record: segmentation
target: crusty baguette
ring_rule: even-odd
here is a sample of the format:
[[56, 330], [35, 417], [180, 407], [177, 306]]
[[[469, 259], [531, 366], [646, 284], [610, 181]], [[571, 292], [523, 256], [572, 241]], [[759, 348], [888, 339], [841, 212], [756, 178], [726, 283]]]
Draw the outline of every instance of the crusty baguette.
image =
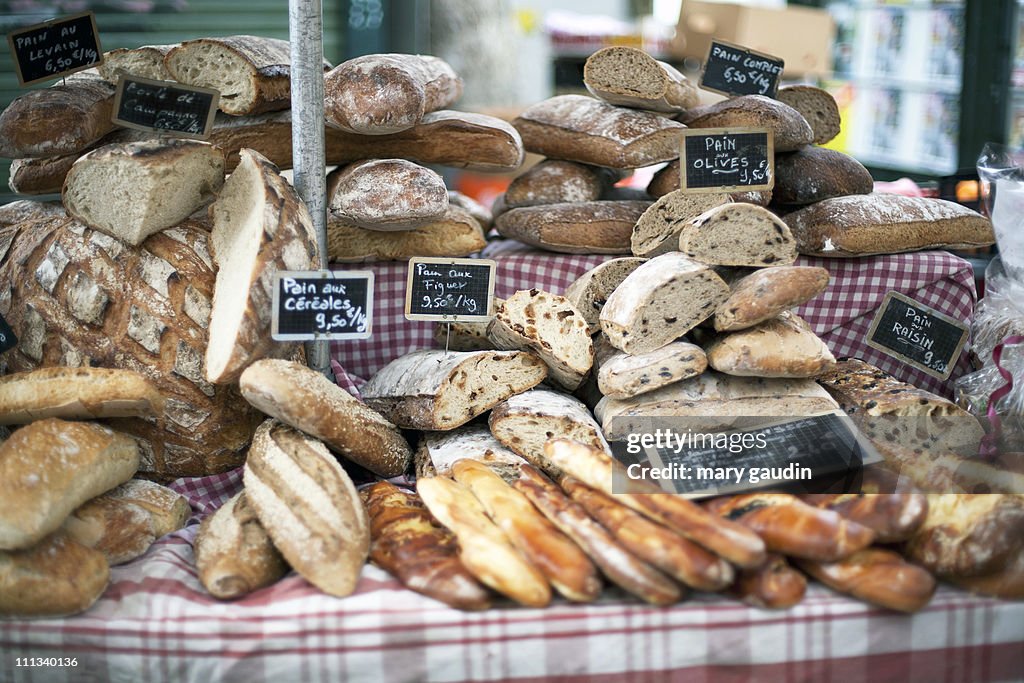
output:
[[560, 483], [566, 493], [607, 529], [618, 542], [639, 558], [693, 589], [703, 591], [720, 591], [734, 580], [734, 571], [729, 563], [695, 543], [659, 524], [653, 522], [620, 502], [615, 498], [590, 487], [571, 477], [565, 477]]
[[608, 260], [587, 271], [568, 286], [563, 294], [581, 314], [587, 323], [589, 333], [593, 335], [600, 330], [599, 315], [608, 297], [621, 282], [634, 270], [645, 261], [641, 258], [631, 257], [622, 257]]
[[482, 583], [526, 606], [543, 607], [551, 601], [551, 590], [547, 581], [537, 568], [522, 556], [503, 533], [488, 517], [483, 507], [467, 488], [443, 476], [417, 480], [417, 490], [431, 514], [455, 534], [458, 540], [460, 560]]
[[606, 494], [617, 494], [615, 499], [639, 512], [654, 521], [664, 525], [742, 568], [758, 567], [765, 557], [765, 544], [755, 533], [737, 523], [717, 518], [699, 505], [681, 497], [650, 494], [661, 491], [657, 489], [644, 493], [621, 493], [613, 490], [614, 461], [607, 453], [567, 439], [553, 439], [544, 445], [544, 456], [567, 474]]
[[839, 561], [829, 562], [799, 561], [798, 565], [814, 578], [837, 591], [886, 608], [903, 612], [917, 612], [930, 602], [936, 586], [936, 580], [928, 571], [907, 561], [896, 552], [878, 548], [867, 548], [859, 551]]
[[0, 617], [55, 617], [72, 615], [87, 610], [104, 592], [109, 580], [109, 567], [102, 553], [84, 546], [59, 532], [47, 537], [29, 548], [15, 551], [0, 551]]
[[80, 505], [130, 479], [139, 466], [139, 449], [134, 439], [97, 424], [70, 422], [50, 418], [35, 422], [14, 432], [0, 447], [0, 549], [13, 550], [29, 547], [60, 527], [69, 514]]
[[445, 108], [457, 100], [462, 94], [463, 82], [448, 63], [434, 56], [405, 54], [370, 54], [353, 58], [339, 65], [324, 76], [325, 104], [325, 115], [328, 122], [345, 131], [368, 135], [383, 135], [407, 130], [420, 122], [426, 113]]
[[556, 590], [567, 599], [577, 602], [590, 602], [597, 598], [601, 590], [601, 582], [594, 566], [583, 551], [536, 510], [526, 498], [483, 463], [469, 459], [463, 459], [454, 463], [451, 469], [453, 478], [470, 490], [483, 507], [492, 521], [497, 525], [516, 548], [537, 567]]
[[246, 494], [243, 490], [234, 496], [201, 523], [193, 545], [198, 576], [204, 587], [216, 598], [226, 600], [239, 598], [274, 583], [287, 573], [288, 565], [274, 546], [266, 530], [261, 524]]
[[585, 86], [590, 93], [612, 104], [646, 110], [666, 112], [680, 112], [695, 106], [700, 102], [698, 87], [671, 65], [655, 59], [640, 49], [623, 46], [609, 46], [589, 55], [584, 65], [583, 78]]
[[449, 207], [449, 195], [443, 179], [435, 171], [403, 159], [373, 159], [338, 168], [327, 176], [327, 195], [330, 211], [336, 220], [369, 230], [390, 231], [410, 230], [443, 219]]
[[167, 44], [165, 45], [147, 45], [134, 48], [119, 48], [105, 52], [103, 62], [97, 68], [99, 75], [112, 84], [116, 84], [121, 73], [128, 75], [163, 81], [174, 80], [164, 63], [165, 56], [179, 44]]
[[714, 326], [717, 331], [732, 331], [747, 328], [770, 319], [817, 296], [826, 289], [830, 279], [830, 273], [825, 268], [806, 266], [775, 266], [777, 267], [759, 269], [730, 283], [730, 295], [715, 311]]
[[879, 543], [894, 543], [908, 540], [926, 520], [928, 512], [928, 502], [925, 494], [912, 492], [876, 494], [868, 493], [812, 494], [801, 496], [804, 501], [814, 505], [836, 511], [845, 518], [872, 529], [875, 533], [875, 540]]
[[284, 355], [294, 347], [273, 341], [270, 333], [275, 271], [307, 271], [317, 263], [317, 245], [309, 212], [294, 190], [267, 159], [253, 150], [243, 149], [241, 153], [241, 162], [226, 182], [218, 199], [211, 208], [214, 224], [211, 234], [211, 248], [218, 267], [209, 328], [210, 337], [205, 356], [204, 377], [213, 384], [234, 383], [249, 364], [270, 354]]
[[491, 596], [487, 590], [459, 560], [456, 537], [447, 529], [437, 524], [415, 493], [403, 491], [387, 481], [380, 481], [361, 491], [369, 516], [371, 535], [370, 559], [378, 566], [392, 574], [408, 588], [438, 600], [458, 609], [471, 610], [485, 609], [490, 606]]
[[66, 419], [94, 419], [114, 417], [154, 417], [163, 411], [164, 401], [156, 386], [139, 373], [129, 370], [86, 367], [51, 367], [0, 376], [0, 424], [22, 424], [50, 417]]
[[775, 553], [770, 553], [764, 563], [759, 567], [738, 572], [735, 582], [728, 588], [728, 594], [752, 606], [770, 609], [786, 609], [799, 603], [805, 595], [807, 582], [805, 576], [790, 565], [782, 555]]
[[727, 496], [710, 500], [706, 504], [707, 509], [754, 530], [763, 539], [768, 550], [790, 556], [824, 562], [836, 562], [864, 548], [873, 542], [875, 535], [871, 529], [844, 518], [838, 513], [831, 510], [816, 508], [789, 494], [761, 493]]
[[514, 488], [522, 493], [557, 527], [587, 553], [604, 575], [611, 581], [628, 592], [652, 604], [665, 605], [679, 601], [686, 594], [681, 586], [625, 549], [608, 531], [586, 513], [580, 505], [569, 498], [561, 489], [530, 465], [524, 465], [521, 469], [519, 478], [513, 482]]
[[319, 373], [293, 361], [264, 359], [249, 366], [240, 376], [240, 390], [245, 399], [258, 409], [322, 441], [332, 450], [383, 477], [394, 477], [404, 472], [411, 458], [410, 447], [399, 430], [382, 416], [353, 397], [346, 391]]
[[634, 255], [648, 258], [672, 251], [678, 250], [680, 234], [689, 222], [711, 209], [731, 202], [729, 195], [724, 193], [687, 193], [678, 188], [678, 181], [675, 189], [661, 196], [645, 210], [636, 222], [630, 237], [630, 248]]
[[328, 221], [327, 232], [328, 255], [332, 262], [364, 262], [398, 260], [407, 260], [415, 256], [450, 257], [465, 257], [480, 251], [486, 244], [486, 238], [480, 224], [464, 209], [450, 205], [441, 218], [413, 229], [397, 231], [386, 231], [365, 229], [331, 215]]
[[346, 472], [322, 444], [275, 420], [267, 420], [257, 431], [249, 451], [243, 474], [246, 493], [261, 523], [282, 555], [301, 576], [327, 594], [342, 597], [353, 592], [368, 555], [370, 539], [368, 519], [356, 489]]

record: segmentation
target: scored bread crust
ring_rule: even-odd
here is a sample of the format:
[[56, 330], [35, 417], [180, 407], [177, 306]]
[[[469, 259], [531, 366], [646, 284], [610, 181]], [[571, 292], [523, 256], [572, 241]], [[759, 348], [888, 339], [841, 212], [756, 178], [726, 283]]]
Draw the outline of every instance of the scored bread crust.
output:
[[443, 179], [434, 171], [404, 159], [374, 159], [337, 169], [327, 176], [327, 194], [330, 212], [339, 220], [364, 229], [385, 231], [413, 229], [441, 219], [449, 208], [449, 196]]
[[411, 449], [400, 431], [382, 416], [359, 401], [320, 373], [293, 361], [266, 359], [251, 364], [240, 376], [240, 390], [246, 400], [261, 411], [321, 440], [331, 449], [382, 477], [394, 477], [404, 472], [411, 458]]
[[646, 209], [636, 222], [630, 237], [630, 249], [635, 256], [651, 257], [678, 250], [679, 241], [678, 236], [691, 221], [709, 209], [732, 202], [728, 194], [722, 193], [710, 193], [688, 194], [678, 188], [662, 196], [653, 204]]
[[5, 227], [22, 223], [56, 217], [61, 217], [66, 215], [62, 205], [59, 201], [44, 201], [29, 199], [21, 199], [0, 206], [0, 227]]
[[399, 427], [426, 430], [448, 430], [462, 425], [513, 395], [534, 387], [547, 376], [547, 367], [539, 357], [529, 352], [507, 351], [447, 352], [429, 349], [414, 352], [397, 358], [376, 373], [360, 391], [365, 402]]
[[281, 554], [302, 577], [327, 594], [342, 597], [353, 593], [368, 555], [370, 539], [368, 518], [355, 486], [335, 457], [319, 442], [276, 420], [267, 420], [258, 428], [248, 455], [243, 475], [246, 494], [264, 528]]
[[656, 60], [640, 49], [623, 46], [610, 46], [597, 51], [589, 56], [584, 65], [583, 80], [588, 91], [595, 96], [615, 105], [662, 112], [680, 112], [697, 105], [700, 100], [697, 87], [675, 68], [664, 62]]
[[717, 331], [733, 331], [750, 327], [774, 317], [786, 310], [802, 304], [822, 293], [827, 287], [830, 280], [830, 273], [825, 268], [806, 266], [778, 266], [759, 270], [730, 283], [731, 292], [728, 299], [715, 310], [714, 326]]
[[213, 384], [234, 383], [245, 368], [254, 361], [271, 354], [283, 356], [292, 350], [292, 345], [275, 342], [271, 336], [272, 306], [276, 271], [307, 271], [318, 264], [316, 240], [309, 212], [294, 190], [267, 159], [253, 150], [243, 149], [239, 166], [228, 179], [217, 201], [211, 208], [214, 224], [211, 234], [211, 250], [218, 267], [210, 318], [209, 341], [205, 356], [204, 376]]
[[793, 264], [797, 257], [797, 241], [787, 224], [766, 208], [745, 202], [734, 202], [709, 209], [692, 220], [679, 234], [679, 251], [702, 262], [712, 265], [759, 267]]
[[328, 219], [327, 230], [327, 248], [331, 262], [365, 262], [395, 260], [407, 260], [415, 256], [448, 257], [464, 257], [479, 251], [486, 246], [486, 238], [479, 222], [466, 210], [450, 204], [442, 218], [409, 230], [387, 231], [365, 229], [331, 215]]
[[599, 315], [608, 297], [623, 280], [646, 259], [636, 257], [621, 257], [608, 260], [596, 266], [580, 276], [567, 287], [563, 295], [572, 305], [576, 307], [587, 322], [588, 332], [592, 335], [600, 330]]
[[721, 335], [705, 347], [708, 363], [714, 369], [727, 374], [744, 376], [794, 378], [814, 377], [835, 368], [836, 361], [826, 344], [814, 333], [803, 319], [790, 311], [785, 311], [776, 317], [742, 330]]
[[166, 55], [180, 43], [159, 45], [147, 45], [134, 48], [118, 48], [105, 52], [103, 62], [97, 68], [99, 75], [112, 84], [116, 84], [121, 73], [146, 78], [165, 81], [174, 80], [172, 75], [167, 69], [164, 62]]
[[632, 230], [637, 221], [651, 203], [643, 200], [600, 200], [585, 202], [570, 202], [513, 208], [501, 213], [495, 220], [494, 226], [502, 236], [550, 251], [562, 253], [595, 254], [629, 254]]
[[0, 551], [0, 617], [54, 617], [67, 616], [85, 611], [102, 595], [109, 581], [109, 567], [102, 553], [84, 546], [59, 531], [27, 549], [16, 551]]
[[798, 111], [778, 100], [760, 95], [743, 95], [718, 102], [698, 111], [694, 109], [693, 116], [683, 117], [684, 122], [691, 128], [735, 128], [748, 127], [769, 129], [773, 134], [774, 149], [775, 153], [793, 151], [812, 143], [814, 136], [811, 126]]

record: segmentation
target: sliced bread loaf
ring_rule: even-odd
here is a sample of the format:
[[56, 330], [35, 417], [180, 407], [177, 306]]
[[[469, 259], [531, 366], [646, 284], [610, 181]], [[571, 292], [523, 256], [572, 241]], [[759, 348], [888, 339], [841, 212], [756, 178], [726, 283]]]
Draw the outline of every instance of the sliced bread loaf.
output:
[[603, 395], [618, 399], [623, 399], [657, 389], [663, 386], [701, 374], [707, 367], [708, 362], [704, 350], [694, 344], [684, 341], [677, 341], [643, 354], [634, 355], [618, 352], [601, 363], [597, 375], [598, 387]]
[[731, 202], [729, 195], [722, 193], [704, 193], [694, 194], [677, 189], [662, 196], [643, 213], [636, 223], [631, 236], [631, 250], [635, 256], [652, 257], [678, 249], [679, 242], [678, 237], [683, 228], [694, 219], [708, 210]]
[[658, 61], [640, 49], [623, 46], [610, 46], [593, 53], [585, 62], [583, 76], [584, 84], [590, 93], [612, 104], [648, 110], [666, 112], [680, 112], [699, 104], [699, 93], [695, 84], [671, 65]]
[[679, 234], [679, 251], [690, 257], [711, 265], [755, 267], [792, 264], [797, 258], [797, 243], [787, 224], [770, 211], [754, 204], [735, 202], [710, 209], [691, 221]]
[[723, 335], [717, 338], [706, 347], [708, 363], [714, 369], [727, 374], [742, 376], [793, 378], [813, 377], [830, 370], [835, 366], [836, 360], [825, 344], [802, 318], [788, 310], [776, 317], [744, 330]]
[[121, 73], [133, 76], [165, 81], [173, 80], [173, 76], [167, 69], [164, 63], [165, 56], [178, 44], [150, 45], [133, 48], [118, 48], [105, 53], [103, 63], [97, 67], [100, 76], [109, 82], [116, 84]]
[[642, 258], [632, 257], [624, 257], [607, 260], [583, 274], [565, 290], [564, 295], [582, 314], [588, 325], [588, 333], [592, 335], [600, 330], [599, 314], [608, 297], [629, 274], [646, 260]]
[[716, 309], [713, 326], [719, 331], [733, 331], [746, 328], [770, 319], [813, 298], [825, 290], [831, 277], [825, 268], [804, 266], [780, 266], [769, 268], [759, 269], [730, 283], [731, 291], [729, 298]]

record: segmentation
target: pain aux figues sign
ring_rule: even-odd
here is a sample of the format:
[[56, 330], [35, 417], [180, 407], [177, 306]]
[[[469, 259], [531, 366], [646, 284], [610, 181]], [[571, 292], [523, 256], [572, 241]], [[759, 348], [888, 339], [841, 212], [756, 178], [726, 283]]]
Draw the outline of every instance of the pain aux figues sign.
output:
[[199, 139], [208, 139], [213, 124], [220, 96], [217, 90], [173, 82], [149, 79], [121, 73], [118, 80], [114, 104], [113, 122], [124, 127], [170, 134], [180, 137]]
[[276, 340], [333, 340], [370, 338], [372, 331], [374, 275], [372, 271], [283, 271], [276, 274], [272, 315], [272, 337]]
[[699, 193], [708, 192], [771, 190], [774, 185], [774, 143], [772, 130], [747, 128], [723, 129], [688, 129], [682, 132], [680, 185], [684, 192]]
[[783, 59], [755, 51], [719, 40], [715, 40], [711, 43], [700, 81], [701, 88], [728, 96], [761, 95], [774, 98], [784, 69]]
[[949, 378], [968, 338], [968, 327], [961, 322], [927, 307], [897, 292], [893, 291], [888, 293], [880, 306], [868, 332], [868, 345], [935, 377], [945, 380]]
[[491, 317], [493, 305], [495, 261], [487, 259], [417, 257], [409, 260], [407, 279], [405, 317], [410, 320], [422, 320], [448, 322], [463, 321], [485, 321]]
[[84, 12], [55, 20], [24, 27], [8, 34], [8, 43], [14, 59], [14, 67], [21, 85], [28, 85], [64, 76], [102, 64], [103, 58], [93, 12]]

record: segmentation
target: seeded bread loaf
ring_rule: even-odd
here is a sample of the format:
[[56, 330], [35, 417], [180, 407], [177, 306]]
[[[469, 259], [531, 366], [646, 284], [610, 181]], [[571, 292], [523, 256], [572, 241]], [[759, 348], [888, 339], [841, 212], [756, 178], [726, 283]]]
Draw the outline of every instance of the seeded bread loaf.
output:
[[646, 110], [666, 112], [680, 112], [699, 104], [699, 93], [696, 86], [671, 65], [657, 60], [639, 49], [621, 46], [610, 46], [591, 54], [585, 62], [583, 75], [584, 85], [591, 94], [612, 104]]
[[166, 45], [148, 45], [135, 48], [119, 48], [105, 52], [103, 62], [97, 68], [100, 75], [110, 83], [116, 84], [121, 73], [156, 80], [168, 81], [174, 79], [166, 67], [164, 61], [167, 54], [179, 44], [168, 44]]
[[336, 220], [364, 229], [384, 231], [407, 230], [433, 223], [443, 218], [449, 207], [448, 193], [443, 179], [434, 171], [403, 159], [375, 159], [340, 168], [327, 176], [327, 196], [329, 200], [329, 210]]
[[597, 374], [598, 386], [602, 394], [617, 399], [623, 399], [657, 389], [663, 386], [701, 374], [707, 367], [707, 358], [703, 349], [686, 341], [676, 341], [649, 352], [637, 355], [631, 355], [619, 352], [601, 363]]
[[841, 119], [837, 104], [834, 98], [828, 91], [808, 85], [794, 85], [780, 88], [776, 95], [776, 99], [798, 111], [812, 128], [814, 144], [822, 145], [832, 140], [839, 134], [841, 127]]
[[793, 152], [777, 154], [775, 158], [775, 180], [772, 192], [773, 202], [786, 205], [807, 205], [835, 197], [871, 193], [873, 189], [873, 178], [860, 162], [850, 156], [838, 151], [820, 147], [808, 146]]
[[728, 285], [710, 268], [677, 252], [670, 252], [651, 259], [629, 274], [608, 298], [600, 314], [600, 326], [613, 346], [632, 355], [655, 350], [680, 337], [712, 314], [714, 310], [728, 295]]
[[340, 64], [324, 76], [325, 103], [325, 115], [328, 122], [345, 131], [367, 135], [379, 135], [400, 132], [420, 123], [424, 114], [448, 107], [461, 96], [463, 83], [449, 64], [443, 60], [429, 55], [395, 54], [371, 54], [357, 57]]
[[814, 136], [811, 126], [798, 111], [778, 100], [759, 95], [745, 95], [724, 100], [699, 111], [693, 111], [691, 116], [683, 116], [683, 121], [689, 128], [766, 128], [772, 132], [774, 148], [776, 153], [796, 150], [812, 143]]
[[785, 311], [776, 317], [746, 329], [719, 336], [706, 347], [708, 364], [714, 369], [727, 374], [743, 376], [794, 378], [804, 378], [817, 376], [834, 368], [836, 361], [829, 349], [804, 320], [790, 311]]
[[518, 291], [497, 307], [487, 330], [488, 337], [498, 349], [533, 351], [548, 365], [548, 379], [570, 391], [577, 388], [593, 363], [593, 347], [586, 322], [579, 310], [563, 297], [535, 289]]
[[670, 160], [679, 156], [679, 132], [686, 126], [654, 113], [617, 107], [597, 99], [580, 95], [560, 95], [530, 106], [512, 122], [521, 135], [526, 149], [553, 159], [563, 159], [613, 168], [632, 169]]
[[167, 139], [107, 145], [82, 156], [73, 165], [67, 174], [62, 192], [63, 202], [67, 212], [89, 226], [136, 246], [152, 234], [180, 223], [214, 198], [224, 183], [224, 160], [222, 152], [210, 144], [194, 140]]
[[509, 185], [504, 195], [504, 204], [506, 208], [511, 209], [530, 206], [576, 202], [589, 202], [601, 199], [603, 194], [618, 178], [618, 174], [611, 170], [575, 162], [553, 159], [544, 159], [514, 179]]
[[686, 255], [699, 261], [713, 265], [757, 267], [792, 264], [797, 258], [797, 242], [786, 223], [765, 208], [752, 204], [736, 202], [709, 209], [691, 221], [679, 234], [679, 251]]
[[787, 215], [786, 221], [793, 233], [800, 253], [828, 257], [853, 257], [876, 254], [897, 253], [926, 249], [966, 249], [989, 246], [996, 242], [990, 220], [961, 205], [940, 199], [911, 197], [887, 194], [869, 194], [833, 198], [811, 205]]
[[692, 194], [676, 189], [660, 197], [655, 203], [648, 207], [636, 222], [631, 235], [630, 244], [631, 250], [634, 255], [648, 258], [679, 249], [679, 235], [690, 222], [708, 210], [731, 202], [729, 195], [722, 193], [706, 193]]
[[441, 350], [420, 350], [397, 358], [379, 371], [362, 387], [361, 394], [366, 403], [399, 427], [427, 430], [447, 430], [460, 426], [511, 396], [536, 386], [547, 376], [547, 367], [539, 357], [531, 353], [516, 351], [445, 352]]
[[608, 297], [629, 274], [645, 261], [641, 258], [623, 257], [608, 260], [589, 270], [568, 286], [564, 293], [565, 298], [576, 307], [587, 323], [588, 333], [592, 335], [600, 330], [599, 315]]
[[103, 554], [78, 543], [59, 531], [27, 549], [16, 551], [0, 551], [0, 617], [57, 617], [70, 615], [85, 611], [102, 595], [108, 584], [110, 571]]
[[113, 417], [155, 417], [163, 412], [163, 398], [153, 383], [137, 372], [127, 370], [84, 367], [77, 368], [51, 367], [0, 376], [0, 424], [22, 424], [49, 417], [68, 419], [95, 419]]
[[759, 269], [730, 283], [730, 296], [715, 311], [714, 326], [717, 331], [732, 331], [747, 328], [770, 319], [815, 297], [826, 289], [830, 278], [829, 272], [824, 268], [803, 266], [779, 266]]
[[479, 251], [486, 245], [486, 239], [480, 224], [464, 209], [450, 205], [441, 219], [410, 230], [391, 231], [369, 230], [358, 227], [353, 224], [330, 217], [328, 221], [327, 234], [328, 255], [332, 262], [349, 262], [353, 263], [395, 260], [405, 260], [417, 256], [450, 257], [464, 257]]
[[563, 253], [592, 254], [630, 254], [630, 235], [636, 222], [650, 204], [644, 201], [593, 201], [542, 205], [511, 209], [500, 214], [495, 221], [495, 227], [501, 235], [542, 249]]

